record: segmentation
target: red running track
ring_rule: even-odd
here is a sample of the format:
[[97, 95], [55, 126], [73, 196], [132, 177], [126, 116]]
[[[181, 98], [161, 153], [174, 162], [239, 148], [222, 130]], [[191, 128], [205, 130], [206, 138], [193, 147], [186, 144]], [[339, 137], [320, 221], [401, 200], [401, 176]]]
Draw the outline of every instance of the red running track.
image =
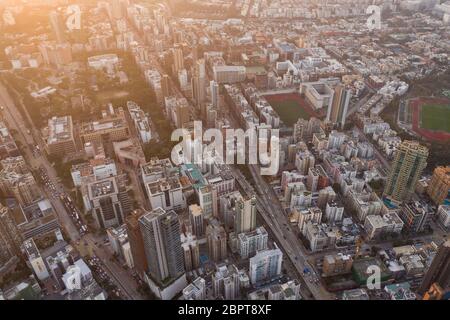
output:
[[429, 140], [436, 141], [446, 141], [450, 139], [450, 133], [439, 131], [435, 131], [423, 128], [420, 127], [420, 117], [421, 109], [424, 104], [447, 104], [450, 102], [446, 99], [432, 98], [417, 98], [410, 100], [409, 104], [412, 111], [412, 128], [414, 132], [423, 137]]

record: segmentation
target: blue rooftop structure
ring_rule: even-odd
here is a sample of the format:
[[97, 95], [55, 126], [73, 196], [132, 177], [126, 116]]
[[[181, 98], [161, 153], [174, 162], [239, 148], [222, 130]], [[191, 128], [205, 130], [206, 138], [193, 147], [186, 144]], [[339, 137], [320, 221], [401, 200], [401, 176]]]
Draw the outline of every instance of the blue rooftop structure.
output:
[[206, 185], [206, 182], [201, 172], [197, 166], [193, 164], [189, 163], [190, 164], [182, 164], [181, 169], [189, 179], [193, 186], [193, 188], [197, 190], [202, 187]]
[[394, 209], [398, 207], [393, 203], [392, 202], [391, 200], [387, 198], [383, 198], [383, 203], [390, 209]]

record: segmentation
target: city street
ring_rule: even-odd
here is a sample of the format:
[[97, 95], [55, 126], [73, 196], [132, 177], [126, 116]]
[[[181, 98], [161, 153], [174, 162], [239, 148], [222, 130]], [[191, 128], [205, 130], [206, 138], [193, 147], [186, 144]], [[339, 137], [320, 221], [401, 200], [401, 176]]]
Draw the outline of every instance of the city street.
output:
[[364, 133], [359, 127], [355, 126], [363, 141], [371, 143], [373, 146], [373, 150], [376, 158], [383, 166], [383, 168], [387, 174], [388, 170], [389, 172], [390, 165], [388, 161], [386, 159], [377, 148], [367, 137]]
[[[44, 150], [44, 145], [39, 132], [34, 126], [28, 129], [23, 118], [5, 87], [0, 82], [0, 106], [3, 106], [2, 114], [10, 129], [16, 130], [19, 136], [17, 137], [22, 145], [25, 153], [24, 157], [29, 165], [34, 169], [42, 167], [45, 168], [51, 182], [56, 186], [59, 193], [65, 193], [64, 186], [58, 180], [56, 172], [43, 153], [36, 154], [29, 148], [32, 146], [39, 146], [40, 150]], [[87, 241], [97, 256], [102, 260], [103, 264], [107, 267], [107, 271], [117, 284], [127, 295], [129, 299], [144, 299], [136, 290], [137, 284], [130, 274], [124, 270], [121, 266], [118, 266], [110, 261], [112, 255], [96, 245], [92, 234], [81, 235], [59, 197], [53, 197], [45, 191], [48, 198], [52, 205], [62, 227], [63, 227], [73, 243]]]
[[[302, 281], [303, 288], [305, 286], [315, 299], [320, 299], [331, 300], [336, 298], [325, 289], [319, 281], [320, 277], [315, 271], [308, 261], [303, 245], [289, 226], [288, 220], [276, 196], [270, 186], [267, 184], [259, 173], [259, 168], [253, 165], [249, 167], [258, 189], [259, 195], [255, 193], [253, 188], [240, 171], [232, 167], [232, 171], [237, 181], [249, 196], [254, 194], [257, 198], [257, 209], [275, 236], [278, 243], [287, 255], [294, 266]], [[311, 276], [315, 281], [306, 281], [303, 274], [306, 268], [311, 271]]]

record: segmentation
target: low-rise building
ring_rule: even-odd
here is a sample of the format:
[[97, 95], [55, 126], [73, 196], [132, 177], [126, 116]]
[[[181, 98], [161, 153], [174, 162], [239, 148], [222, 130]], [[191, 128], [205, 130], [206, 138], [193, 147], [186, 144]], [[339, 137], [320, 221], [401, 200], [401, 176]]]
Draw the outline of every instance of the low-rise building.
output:
[[183, 194], [181, 185], [178, 177], [168, 177], [166, 178], [161, 178], [156, 181], [147, 183], [145, 187], [150, 204], [153, 209], [160, 207], [166, 210], [180, 210], [186, 208], [186, 200]]
[[387, 235], [398, 234], [402, 231], [404, 224], [402, 220], [395, 212], [387, 213], [383, 216], [375, 215], [371, 215], [367, 216], [365, 220], [364, 227], [367, 233], [369, 238], [372, 239], [379, 238]]
[[205, 300], [206, 298], [206, 282], [202, 277], [198, 277], [191, 283], [186, 287], [182, 291], [184, 299], [187, 300]]
[[145, 144], [145, 143], [149, 143], [152, 138], [152, 133], [148, 116], [144, 112], [136, 103], [132, 101], [127, 101], [127, 108], [131, 118], [134, 124], [135, 129], [140, 141]]
[[357, 288], [359, 289], [353, 289], [344, 291], [342, 296], [342, 300], [370, 300], [369, 296], [366, 290], [361, 288]]
[[8, 171], [4, 169], [0, 173], [0, 190], [7, 196], [11, 195], [15, 197], [19, 203], [23, 206], [29, 205], [35, 201], [42, 198], [42, 193], [36, 181], [31, 172], [26, 172], [22, 173], [20, 172]]
[[47, 137], [46, 143], [47, 153], [51, 155], [64, 156], [76, 152], [76, 146], [73, 134], [73, 128], [72, 117], [70, 116], [57, 117], [55, 116], [48, 120]]
[[229, 83], [235, 83], [244, 81], [246, 78], [246, 66], [218, 65], [213, 66], [213, 73], [214, 79], [218, 84]]
[[56, 213], [48, 199], [40, 199], [26, 206], [18, 206], [12, 210], [13, 216], [21, 234], [24, 239], [34, 238], [35, 239], [44, 237], [59, 230], [60, 227]]
[[391, 300], [416, 300], [416, 296], [411, 290], [411, 286], [408, 282], [404, 282], [402, 283], [398, 283], [394, 284], [386, 285], [384, 289], [390, 296]]
[[82, 185], [83, 181], [91, 181], [100, 180], [111, 177], [117, 176], [117, 168], [114, 160], [109, 158], [100, 157], [98, 158], [92, 159], [87, 162], [82, 163], [78, 164], [72, 166], [71, 171], [72, 180], [74, 184], [74, 186], [79, 187]]
[[68, 267], [66, 273], [62, 277], [62, 279], [68, 292], [67, 300], [106, 300], [107, 296], [106, 292], [101, 288], [95, 280], [93, 276], [92, 272], [85, 262], [81, 259], [75, 261], [74, 264]]
[[336, 232], [335, 228], [331, 228], [325, 224], [321, 224], [315, 223], [308, 221], [306, 225], [305, 232], [305, 236], [309, 243], [311, 251], [314, 252], [320, 251], [325, 249], [334, 248], [336, 241]]
[[42, 257], [40, 252], [33, 239], [28, 239], [23, 243], [23, 247], [28, 260], [28, 262], [35, 274], [38, 279], [42, 281], [46, 279], [50, 276], [49, 272], [43, 258]]
[[99, 70], [104, 69], [110, 72], [114, 70], [115, 66], [118, 64], [119, 60], [118, 56], [115, 54], [105, 54], [103, 55], [99, 55], [88, 57], [88, 66], [94, 69], [95, 69]]
[[93, 217], [96, 224], [97, 228], [103, 229], [118, 226], [124, 223], [124, 219], [127, 213], [131, 212], [132, 209], [130, 200], [126, 191], [118, 182], [116, 177], [112, 177], [90, 183], [82, 186], [83, 201], [86, 212], [92, 212]]
[[128, 242], [128, 235], [127, 230], [125, 224], [115, 228], [108, 228], [106, 231], [111, 248], [116, 255], [121, 258], [125, 259], [124, 248], [124, 247]]
[[319, 109], [324, 108], [328, 109], [332, 104], [334, 92], [328, 84], [325, 82], [318, 81], [320, 82], [312, 82], [302, 83], [300, 89], [300, 93], [305, 95], [306, 100], [312, 105], [314, 109]]
[[431, 221], [435, 213], [433, 211], [429, 205], [423, 202], [419, 201], [414, 201], [405, 204], [401, 209], [399, 216], [403, 221], [407, 230], [411, 232], [421, 232], [428, 228]]
[[251, 300], [301, 300], [300, 289], [300, 283], [296, 280], [291, 280], [284, 283], [271, 285], [271, 286], [254, 291], [248, 294], [248, 299]]
[[445, 228], [449, 228], [450, 226], [450, 205], [439, 205], [437, 213], [439, 221]]
[[409, 255], [404, 255], [399, 258], [399, 262], [402, 264], [405, 269], [408, 276], [423, 276], [425, 269], [425, 265], [422, 258], [419, 254], [413, 254]]
[[20, 151], [15, 142], [14, 139], [3, 121], [0, 121], [0, 159], [4, 159], [10, 157], [15, 157], [20, 156]]
[[242, 233], [238, 235], [238, 245], [240, 257], [243, 259], [246, 259], [253, 255], [258, 251], [267, 249], [268, 234], [264, 227], [262, 226], [253, 231]]
[[236, 300], [240, 298], [240, 291], [239, 272], [238, 268], [234, 265], [228, 265], [224, 263], [216, 265], [216, 272], [212, 274], [212, 279], [213, 295], [216, 299], [221, 297], [225, 300]]
[[150, 182], [154, 182], [159, 179], [172, 176], [178, 174], [178, 168], [173, 166], [173, 165], [169, 158], [162, 159], [154, 158], [148, 162], [142, 165], [141, 164], [140, 177], [144, 185]]
[[353, 264], [353, 260], [351, 256], [345, 254], [339, 253], [335, 255], [328, 255], [324, 256], [323, 261], [323, 276], [332, 276], [350, 273]]
[[113, 149], [118, 161], [123, 164], [129, 166], [133, 168], [138, 168], [142, 165], [146, 163], [144, 152], [138, 140], [136, 139], [128, 139], [126, 140], [113, 142]]
[[82, 123], [80, 130], [80, 137], [83, 143], [92, 142], [98, 143], [120, 141], [130, 137], [130, 132], [125, 117], [123, 109], [119, 108], [115, 111], [110, 104], [107, 111], [102, 111], [102, 119]]
[[196, 269], [200, 267], [200, 261], [199, 244], [196, 236], [190, 233], [181, 233], [181, 244], [183, 249], [184, 257], [185, 270], [189, 272]]
[[358, 218], [360, 222], [365, 221], [366, 217], [370, 215], [380, 215], [383, 205], [381, 201], [377, 195], [373, 192], [371, 193], [367, 192], [363, 192], [359, 193], [352, 190], [350, 190], [346, 198], [351, 209], [355, 210]]
[[264, 250], [260, 251], [254, 256], [249, 260], [249, 272], [251, 283], [254, 285], [259, 284], [270, 281], [280, 276], [282, 271], [282, 262], [283, 254], [279, 248]]

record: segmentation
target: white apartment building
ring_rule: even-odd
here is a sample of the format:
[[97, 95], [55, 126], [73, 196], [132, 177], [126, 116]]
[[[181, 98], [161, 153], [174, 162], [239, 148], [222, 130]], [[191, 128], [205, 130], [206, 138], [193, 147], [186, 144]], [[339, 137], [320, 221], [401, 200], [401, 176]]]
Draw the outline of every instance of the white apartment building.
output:
[[87, 179], [91, 178], [94, 180], [101, 180], [107, 178], [112, 177], [117, 175], [117, 168], [115, 163], [113, 159], [107, 158], [100, 158], [96, 159], [93, 159], [88, 162], [83, 163], [79, 164], [73, 165], [71, 169], [71, 174], [73, 182], [75, 187], [81, 187], [83, 179]]
[[253, 255], [258, 251], [267, 249], [268, 234], [264, 227], [262, 226], [253, 231], [239, 234], [238, 237], [238, 244], [239, 252], [241, 259], [246, 259]]
[[153, 210], [160, 207], [167, 211], [170, 210], [180, 210], [186, 208], [186, 200], [184, 196], [182, 191], [182, 187], [178, 178], [176, 177], [169, 177], [167, 178], [158, 179], [157, 181], [148, 183], [145, 186], [146, 192], [151, 206]]
[[233, 66], [221, 65], [217, 65], [213, 67], [214, 82], [215, 80], [218, 84], [229, 83], [235, 83], [244, 81], [246, 78], [246, 70], [245, 66]]
[[402, 231], [404, 224], [398, 215], [394, 212], [388, 213], [382, 216], [378, 215], [371, 215], [367, 216], [365, 220], [364, 227], [370, 239], [374, 239], [383, 235], [392, 234], [398, 234]]
[[445, 227], [448, 228], [450, 227], [450, 205], [439, 205], [437, 213], [439, 222]]
[[139, 138], [142, 143], [149, 143], [152, 138], [151, 131], [150, 123], [148, 118], [144, 112], [136, 103], [132, 101], [127, 101], [127, 108]]

